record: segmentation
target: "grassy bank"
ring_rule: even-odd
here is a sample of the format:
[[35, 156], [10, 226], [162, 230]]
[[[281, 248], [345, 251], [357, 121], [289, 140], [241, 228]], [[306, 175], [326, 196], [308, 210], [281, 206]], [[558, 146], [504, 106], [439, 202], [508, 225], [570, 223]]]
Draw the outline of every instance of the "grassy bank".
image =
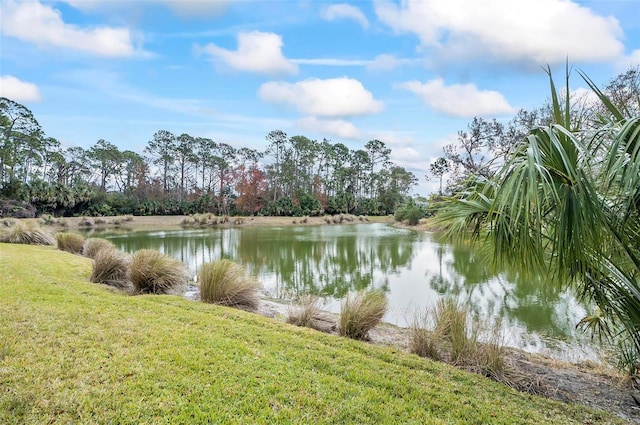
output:
[[241, 311], [185, 300], [177, 296], [148, 295], [128, 297], [87, 281], [91, 271], [90, 260], [46, 247], [0, 244], [0, 423], [239, 423], [408, 423], [523, 424], [620, 423], [610, 415], [522, 394], [483, 378], [404, 353], [285, 324]]

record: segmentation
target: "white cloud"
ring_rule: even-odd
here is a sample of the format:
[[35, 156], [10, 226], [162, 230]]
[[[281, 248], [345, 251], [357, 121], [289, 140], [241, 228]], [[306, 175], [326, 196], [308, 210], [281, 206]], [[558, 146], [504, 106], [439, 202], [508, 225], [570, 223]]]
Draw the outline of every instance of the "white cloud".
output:
[[368, 65], [372, 62], [370, 60], [348, 59], [326, 58], [313, 58], [311, 59], [292, 59], [291, 62], [301, 65], [328, 66], [346, 67], [355, 66], [363, 66]]
[[297, 121], [298, 126], [305, 130], [319, 133], [321, 134], [334, 136], [346, 139], [358, 140], [363, 137], [363, 132], [358, 129], [351, 123], [347, 121], [339, 119], [329, 120], [323, 119], [319, 119], [315, 117], [305, 117]]
[[270, 75], [289, 74], [293, 74], [297, 72], [297, 66], [284, 56], [281, 49], [283, 45], [282, 39], [278, 34], [253, 31], [255, 32], [239, 33], [237, 37], [238, 43], [238, 48], [234, 51], [225, 49], [211, 43], [197, 49], [224, 63], [234, 69], [245, 71], [269, 74]]
[[[597, 94], [592, 90], [588, 88], [580, 87], [570, 92], [570, 97], [572, 104], [576, 104], [583, 107], [592, 107], [601, 103], [601, 102]], [[566, 89], [562, 91], [566, 94]]]
[[347, 4], [335, 4], [326, 8], [323, 14], [323, 17], [328, 20], [331, 21], [342, 18], [351, 19], [355, 21], [361, 25], [365, 29], [369, 27], [369, 23], [367, 19], [363, 13], [360, 9], [354, 6]]
[[51, 46], [60, 47], [83, 51], [102, 56], [111, 57], [130, 57], [136, 54], [129, 28], [113, 28], [104, 26], [91, 28], [80, 28], [74, 25], [66, 24], [62, 19], [60, 12], [49, 6], [32, 1], [28, 2], [17, 2], [9, 0], [2, 3], [1, 28], [3, 34], [42, 46]]
[[263, 101], [278, 105], [291, 105], [303, 114], [309, 116], [332, 117], [345, 117], [371, 114], [379, 112], [383, 109], [383, 103], [374, 99], [373, 95], [365, 89], [360, 81], [346, 77], [330, 79], [308, 79], [293, 84], [284, 82], [269, 82], [264, 84], [259, 88], [258, 95]]
[[470, 2], [466, 0], [405, 0], [400, 4], [379, 0], [375, 8], [379, 19], [398, 33], [407, 32], [417, 34], [423, 47], [432, 47], [439, 50], [443, 55], [454, 53], [457, 58], [483, 57], [487, 56], [504, 61], [542, 64], [564, 62], [568, 56], [571, 61], [608, 61], [621, 57], [623, 50], [621, 27], [615, 18], [599, 16], [586, 7], [567, 0], [489, 0]]
[[442, 79], [438, 78], [424, 83], [417, 81], [402, 82], [398, 87], [408, 90], [421, 97], [426, 104], [436, 111], [455, 117], [467, 117], [508, 114], [514, 113], [514, 109], [498, 91], [480, 90], [473, 84], [454, 84], [447, 87]]
[[367, 64], [367, 69], [371, 71], [390, 71], [404, 65], [413, 65], [421, 61], [416, 59], [400, 58], [396, 58], [395, 56], [387, 54], [380, 54]]
[[632, 67], [636, 67], [640, 66], [640, 49], [635, 49], [637, 50], [632, 51], [629, 55], [625, 56], [617, 62], [616, 66], [621, 72], [625, 72], [627, 70]]
[[35, 84], [21, 81], [17, 78], [10, 75], [0, 76], [0, 96], [8, 98], [17, 102], [38, 102], [41, 100], [41, 96], [37, 86]]

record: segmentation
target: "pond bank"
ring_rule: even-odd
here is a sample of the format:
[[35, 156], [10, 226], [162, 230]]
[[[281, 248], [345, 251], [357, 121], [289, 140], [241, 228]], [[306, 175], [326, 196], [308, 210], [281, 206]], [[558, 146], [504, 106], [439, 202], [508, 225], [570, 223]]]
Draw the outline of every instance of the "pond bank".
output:
[[[634, 390], [631, 380], [609, 367], [588, 361], [576, 364], [560, 361], [539, 355], [529, 353], [513, 348], [505, 348], [505, 355], [510, 380], [509, 384], [518, 390], [565, 402], [571, 402], [610, 412], [632, 423], [640, 423], [640, 407], [633, 400], [632, 393], [640, 398], [640, 392]], [[370, 332], [370, 344], [393, 347], [403, 351], [408, 351], [409, 329], [386, 323], [382, 323]], [[271, 299], [263, 299], [259, 314], [281, 321], [285, 321], [290, 305]]]

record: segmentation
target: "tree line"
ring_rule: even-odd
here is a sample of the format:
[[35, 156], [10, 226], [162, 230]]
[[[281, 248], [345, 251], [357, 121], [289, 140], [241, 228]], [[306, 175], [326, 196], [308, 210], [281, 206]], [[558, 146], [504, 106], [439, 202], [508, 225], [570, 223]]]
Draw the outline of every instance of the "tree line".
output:
[[417, 182], [415, 175], [390, 161], [391, 151], [381, 140], [371, 140], [360, 149], [352, 149], [341, 143], [313, 140], [301, 135], [291, 136], [280, 130], [271, 131], [266, 137], [267, 149], [239, 148], [204, 137], [196, 137], [185, 133], [178, 135], [166, 130], [158, 130], [147, 143], [142, 153], [121, 149], [111, 142], [101, 139], [88, 149], [76, 146], [66, 148], [55, 138], [46, 136], [36, 118], [28, 108], [7, 98], [0, 98], [0, 197], [33, 206], [38, 214], [49, 213], [57, 215], [172, 214], [187, 214], [199, 212], [234, 215], [313, 215], [343, 213], [381, 215], [392, 214]]

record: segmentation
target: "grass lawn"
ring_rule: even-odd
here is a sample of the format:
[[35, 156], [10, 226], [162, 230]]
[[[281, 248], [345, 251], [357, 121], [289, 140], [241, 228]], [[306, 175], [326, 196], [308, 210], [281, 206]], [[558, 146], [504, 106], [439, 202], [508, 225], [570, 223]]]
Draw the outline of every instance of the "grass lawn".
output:
[[92, 261], [48, 247], [0, 244], [0, 424], [60, 423], [169, 424], [181, 423], [374, 424], [386, 423], [445, 424], [599, 424], [622, 423], [610, 415], [523, 394], [483, 378], [389, 348], [378, 347], [293, 326], [237, 310], [189, 301], [177, 296], [125, 296], [88, 281]]

